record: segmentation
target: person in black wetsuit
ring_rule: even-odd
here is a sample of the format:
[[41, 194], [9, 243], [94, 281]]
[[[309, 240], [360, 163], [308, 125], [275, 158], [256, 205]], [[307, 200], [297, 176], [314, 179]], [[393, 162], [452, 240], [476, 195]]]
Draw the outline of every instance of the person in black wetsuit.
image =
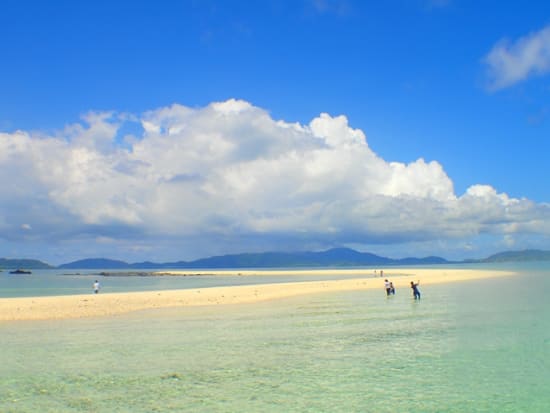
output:
[[418, 289], [419, 282], [415, 283], [412, 280], [411, 283], [411, 287], [413, 291], [413, 295], [415, 300], [421, 298], [421, 295]]

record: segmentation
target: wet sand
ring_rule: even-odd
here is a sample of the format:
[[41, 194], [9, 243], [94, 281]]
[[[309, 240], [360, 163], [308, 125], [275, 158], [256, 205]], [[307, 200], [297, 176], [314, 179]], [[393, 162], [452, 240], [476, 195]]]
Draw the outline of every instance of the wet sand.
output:
[[[0, 321], [35, 320], [42, 320], [112, 316], [139, 310], [184, 306], [222, 305], [251, 303], [301, 295], [345, 291], [377, 289], [384, 290], [384, 278], [390, 279], [398, 290], [406, 288], [410, 294], [410, 281], [419, 281], [421, 290], [423, 285], [457, 282], [514, 275], [516, 273], [503, 271], [458, 269], [399, 269], [384, 270], [384, 277], [373, 277], [374, 270], [310, 270], [228, 271], [207, 271], [211, 275], [296, 275], [296, 282], [192, 289], [139, 292], [40, 297], [4, 298], [0, 300]], [[327, 280], [302, 282], [299, 276], [313, 274], [326, 275]], [[364, 280], [360, 278], [332, 280], [330, 275], [341, 276], [347, 273], [357, 275], [365, 274]], [[163, 275], [201, 275], [192, 271], [174, 271], [169, 273], [163, 272]]]

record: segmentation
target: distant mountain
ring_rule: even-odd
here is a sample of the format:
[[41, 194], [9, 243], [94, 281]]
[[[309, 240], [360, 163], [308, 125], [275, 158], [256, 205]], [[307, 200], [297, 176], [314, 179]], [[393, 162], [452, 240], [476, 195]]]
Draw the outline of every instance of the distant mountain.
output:
[[15, 269], [19, 268], [24, 269], [50, 269], [55, 267], [41, 261], [32, 259], [12, 259], [0, 258], [0, 269]]
[[350, 249], [342, 248], [338, 248], [320, 252], [280, 252], [250, 253], [231, 255], [216, 256], [197, 260], [189, 262], [181, 262], [172, 264], [188, 268], [257, 268], [280, 267], [339, 266], [356, 266], [369, 264], [376, 265], [388, 264], [393, 260], [367, 253], [361, 253]]
[[513, 261], [517, 262], [534, 261], [550, 261], [550, 251], [536, 250], [531, 249], [531, 250], [512, 251], [508, 251], [495, 254], [488, 257], [479, 261], [487, 263], [504, 262], [509, 262]]
[[[336, 267], [370, 266], [375, 267], [398, 265], [423, 265], [446, 264], [475, 263], [521, 262], [528, 261], [550, 261], [550, 251], [537, 250], [508, 251], [495, 254], [483, 259], [470, 259], [459, 262], [451, 261], [435, 256], [421, 258], [411, 257], [399, 259], [393, 259], [365, 252], [360, 252], [347, 248], [335, 248], [320, 252], [280, 252], [248, 253], [216, 256], [189, 261], [182, 261], [162, 263], [148, 262], [128, 263], [123, 261], [103, 258], [94, 258], [84, 259], [64, 264], [56, 267], [62, 269], [192, 269], [251, 268]], [[44, 269], [57, 268], [39, 260], [27, 259], [12, 259], [0, 258], [0, 269]]]
[[84, 259], [65, 264], [58, 266], [58, 268], [65, 269], [124, 269], [131, 268], [131, 264], [129, 264], [123, 261], [107, 259], [103, 258], [91, 258], [89, 259]]
[[412, 257], [401, 259], [395, 260], [397, 263], [397, 265], [422, 265], [447, 264], [451, 264], [451, 263], [455, 264], [456, 262], [449, 261], [443, 258], [435, 256], [431, 256], [423, 258], [416, 258]]
[[293, 267], [335, 267], [368, 266], [415, 265], [445, 264], [450, 262], [439, 257], [393, 259], [369, 253], [364, 253], [346, 248], [335, 248], [320, 252], [280, 252], [248, 253], [218, 256], [189, 261], [182, 261], [167, 263], [144, 262], [131, 264], [121, 261], [97, 258], [81, 260], [59, 266], [59, 268], [78, 269], [170, 269], [184, 268], [188, 269], [209, 268], [213, 269], [228, 268], [270, 268]]

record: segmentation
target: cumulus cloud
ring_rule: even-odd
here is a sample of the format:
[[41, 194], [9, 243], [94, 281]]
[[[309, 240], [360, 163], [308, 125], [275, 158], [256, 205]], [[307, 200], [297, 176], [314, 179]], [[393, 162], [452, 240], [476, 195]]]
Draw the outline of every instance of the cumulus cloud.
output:
[[484, 63], [487, 65], [489, 78], [489, 88], [493, 90], [503, 89], [526, 79], [531, 76], [542, 75], [550, 72], [550, 25], [541, 30], [522, 37], [513, 42], [506, 40], [499, 41], [492, 49], [484, 59]]
[[[254, 249], [285, 249], [313, 245], [319, 246], [404, 243], [452, 239], [464, 242], [482, 233], [509, 237], [517, 233], [550, 234], [550, 207], [523, 199], [513, 199], [489, 186], [474, 185], [461, 195], [455, 194], [452, 182], [439, 162], [420, 159], [408, 164], [383, 160], [371, 149], [363, 132], [350, 126], [346, 117], [322, 114], [306, 125], [273, 119], [268, 112], [247, 102], [232, 99], [199, 108], [191, 108], [177, 104], [152, 110], [134, 118], [113, 113], [91, 113], [51, 137], [24, 131], [0, 134], [0, 174], [4, 177], [0, 215], [0, 233], [5, 240], [21, 241], [21, 227], [31, 228], [34, 239], [65, 241], [89, 239], [103, 245], [120, 243], [135, 251], [152, 251], [155, 244], [194, 245], [198, 256], [211, 255], [211, 251], [234, 251], [237, 243], [243, 251]], [[141, 123], [143, 132], [121, 144], [117, 134], [123, 122]], [[187, 256], [182, 250], [174, 259]]]

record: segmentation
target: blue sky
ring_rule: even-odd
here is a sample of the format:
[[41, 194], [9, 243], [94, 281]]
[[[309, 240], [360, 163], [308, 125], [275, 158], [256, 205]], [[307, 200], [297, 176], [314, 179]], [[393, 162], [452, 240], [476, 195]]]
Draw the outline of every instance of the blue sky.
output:
[[0, 15], [0, 175], [3, 187], [0, 211], [0, 256], [39, 258], [55, 264], [95, 255], [132, 261], [151, 260], [167, 261], [246, 251], [313, 249], [346, 246], [390, 256], [438, 254], [448, 258], [478, 257], [506, 249], [550, 248], [550, 188], [547, 184], [550, 122], [550, 3], [542, 1], [523, 2], [419, 0], [377, 2], [345, 0], [261, 1], [137, 1], [4, 1]]

